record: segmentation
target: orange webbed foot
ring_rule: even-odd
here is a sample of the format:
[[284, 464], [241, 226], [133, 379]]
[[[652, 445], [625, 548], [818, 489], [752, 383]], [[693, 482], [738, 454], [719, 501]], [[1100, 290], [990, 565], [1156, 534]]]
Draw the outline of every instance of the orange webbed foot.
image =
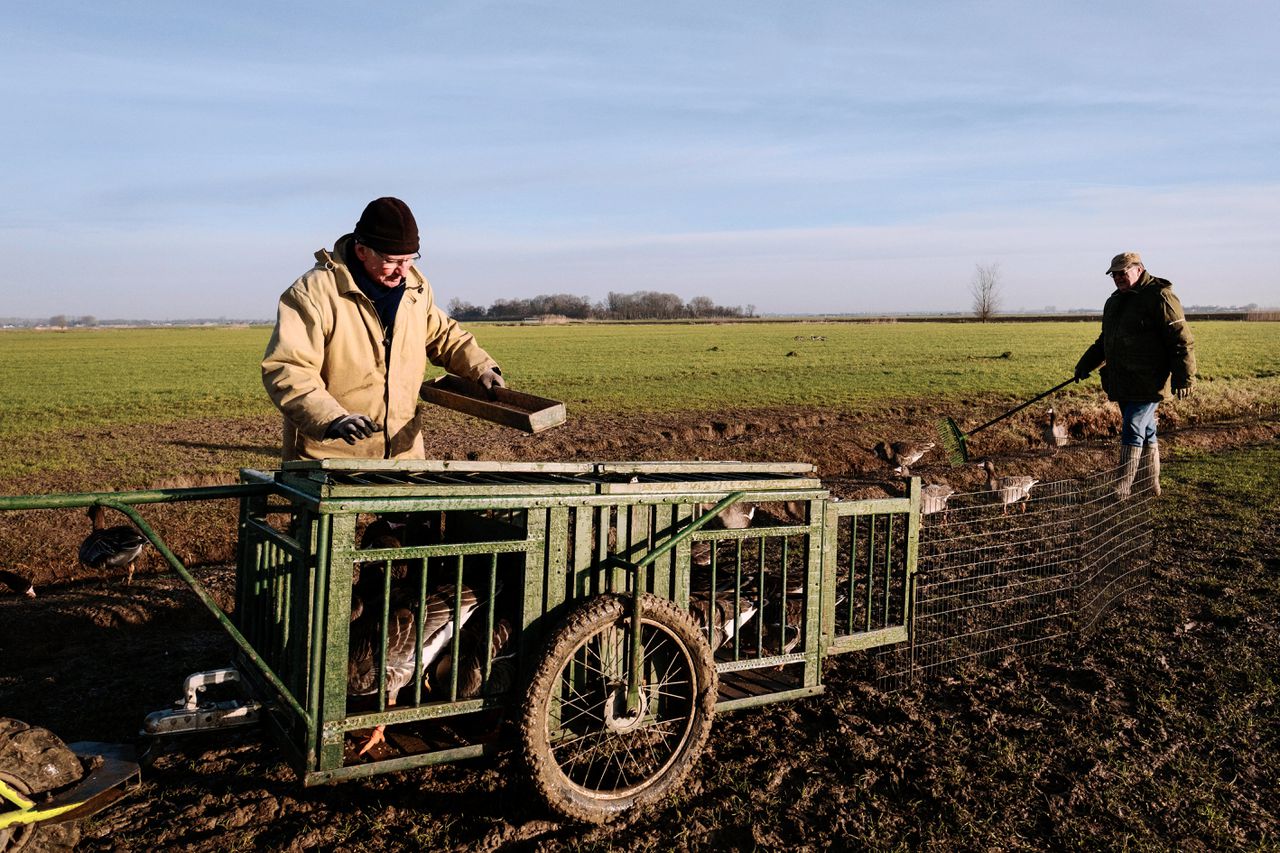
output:
[[358, 755], [363, 755], [376, 745], [385, 742], [385, 725], [377, 725], [365, 743], [363, 747], [359, 750]]

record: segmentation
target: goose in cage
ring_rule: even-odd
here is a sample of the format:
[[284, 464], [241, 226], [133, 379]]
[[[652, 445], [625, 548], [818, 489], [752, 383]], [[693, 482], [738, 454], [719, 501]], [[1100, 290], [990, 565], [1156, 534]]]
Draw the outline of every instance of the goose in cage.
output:
[[[486, 645], [487, 620], [482, 617], [467, 621], [460, 630], [457, 685], [457, 699], [469, 699], [480, 695], [483, 689], [490, 694], [502, 693], [514, 686], [516, 679], [516, 655], [513, 647], [514, 629], [512, 623], [504, 617], [497, 618]], [[447, 648], [436, 662], [431, 672], [432, 681], [435, 693], [440, 698], [449, 698], [453, 664], [451, 648]], [[486, 655], [489, 655], [489, 675], [486, 683], [484, 669]]]
[[703, 631], [707, 633], [710, 645], [713, 652], [731, 641], [736, 634], [755, 616], [759, 609], [756, 602], [746, 597], [739, 597], [730, 592], [718, 592], [713, 598], [708, 591], [693, 593], [690, 598], [689, 609]]
[[[750, 527], [756, 513], [756, 506], [735, 502], [720, 512], [712, 523], [723, 529], [746, 529]], [[691, 546], [691, 555], [693, 564], [698, 567], [711, 566], [713, 546], [717, 544], [706, 540], [693, 542]], [[710, 509], [709, 505], [699, 504], [695, 508], [695, 514], [700, 515]]]
[[[425, 681], [432, 664], [453, 638], [455, 603], [459, 598], [458, 588], [451, 584], [443, 584], [425, 597], [422, 608], [422, 645], [418, 646], [415, 607], [393, 589], [387, 621], [385, 676], [387, 708], [395, 705], [397, 694], [413, 681], [416, 661], [420, 660]], [[353, 590], [348, 666], [347, 691], [350, 696], [372, 696], [378, 692], [378, 664], [382, 642], [382, 597], [381, 592], [367, 596], [376, 604], [370, 606], [362, 595]], [[464, 585], [460, 591], [460, 622], [464, 625], [481, 603], [473, 589]], [[379, 723], [359, 751], [360, 756], [385, 739], [385, 726]]]

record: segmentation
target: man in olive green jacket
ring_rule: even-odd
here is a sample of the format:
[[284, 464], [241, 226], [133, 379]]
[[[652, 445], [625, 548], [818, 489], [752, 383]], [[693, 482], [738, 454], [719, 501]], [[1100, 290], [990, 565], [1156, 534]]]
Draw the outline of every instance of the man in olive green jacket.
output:
[[1129, 497], [1140, 463], [1149, 468], [1152, 492], [1160, 494], [1156, 406], [1174, 395], [1184, 399], [1195, 384], [1196, 364], [1193, 339], [1180, 303], [1169, 281], [1150, 276], [1137, 252], [1128, 252], [1115, 256], [1107, 273], [1117, 287], [1105, 303], [1101, 333], [1075, 366], [1075, 376], [1080, 381], [1101, 365], [1102, 386], [1111, 401], [1119, 403], [1122, 417], [1121, 454], [1115, 493], [1122, 499]]
[[353, 232], [338, 239], [331, 251], [317, 250], [313, 268], [294, 282], [280, 298], [276, 325], [262, 361], [263, 384], [284, 418], [282, 459], [361, 458], [424, 458], [424, 448], [417, 415], [419, 391], [428, 361], [489, 388], [505, 385], [496, 362], [463, 329], [434, 303], [431, 286], [413, 263], [418, 259], [419, 239], [417, 225], [407, 204], [386, 196], [369, 202]]

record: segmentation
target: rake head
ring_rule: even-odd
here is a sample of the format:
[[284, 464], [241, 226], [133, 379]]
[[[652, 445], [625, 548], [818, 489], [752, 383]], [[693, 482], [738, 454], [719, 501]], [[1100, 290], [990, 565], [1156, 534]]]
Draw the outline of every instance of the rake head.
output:
[[937, 426], [941, 446], [953, 466], [963, 464], [969, 461], [965, 435], [951, 417], [947, 417], [938, 422]]

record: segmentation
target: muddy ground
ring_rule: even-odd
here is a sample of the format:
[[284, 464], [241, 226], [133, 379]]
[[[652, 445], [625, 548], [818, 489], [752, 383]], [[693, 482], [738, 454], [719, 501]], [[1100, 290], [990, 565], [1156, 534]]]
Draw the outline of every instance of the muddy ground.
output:
[[[1202, 481], [1178, 481], [1175, 462], [1169, 473], [1152, 581], [1094, 632], [1049, 654], [951, 673], [914, 688], [881, 693], [854, 655], [828, 662], [825, 696], [719, 717], [704, 757], [677, 797], [626, 826], [594, 829], [558, 822], [529, 796], [515, 754], [304, 790], [273, 745], [252, 730], [189, 738], [150, 767], [137, 791], [83, 826], [82, 850], [933, 849], [1278, 849], [1276, 661], [1280, 533], [1273, 511], [1244, 531], [1230, 495], [1215, 495], [1206, 513]], [[132, 584], [80, 567], [74, 554], [89, 525], [80, 509], [0, 515], [1, 565], [34, 579], [36, 599], [0, 590], [0, 714], [48, 728], [67, 741], [133, 742], [144, 713], [172, 704], [187, 673], [227, 664], [231, 644], [183, 583], [150, 554]], [[428, 457], [504, 460], [715, 459], [812, 462], [833, 493], [848, 498], [900, 493], [901, 485], [870, 449], [878, 439], [932, 438], [938, 413], [922, 406], [861, 416], [833, 412], [745, 410], [714, 415], [618, 415], [576, 419], [543, 435], [528, 436], [447, 413], [431, 414]], [[230, 483], [240, 467], [270, 467], [278, 447], [277, 422], [208, 420], [169, 426], [88, 430], [70, 438], [85, 449], [80, 471], [0, 483], [7, 495]], [[972, 440], [975, 457], [999, 459], [1003, 471], [1054, 480], [1112, 467], [1116, 426], [1114, 411], [1101, 404], [1067, 413], [1074, 443], [1055, 455], [1045, 452], [1031, 418], [1015, 419]], [[176, 553], [229, 606], [233, 580], [234, 512], [186, 505], [143, 510]], [[1210, 453], [1238, 460], [1237, 447], [1274, 447], [1280, 428], [1274, 417], [1246, 413], [1227, 422], [1163, 422], [1165, 454]], [[978, 489], [984, 476], [979, 466], [950, 467], [937, 450], [912, 472], [963, 491]]]

